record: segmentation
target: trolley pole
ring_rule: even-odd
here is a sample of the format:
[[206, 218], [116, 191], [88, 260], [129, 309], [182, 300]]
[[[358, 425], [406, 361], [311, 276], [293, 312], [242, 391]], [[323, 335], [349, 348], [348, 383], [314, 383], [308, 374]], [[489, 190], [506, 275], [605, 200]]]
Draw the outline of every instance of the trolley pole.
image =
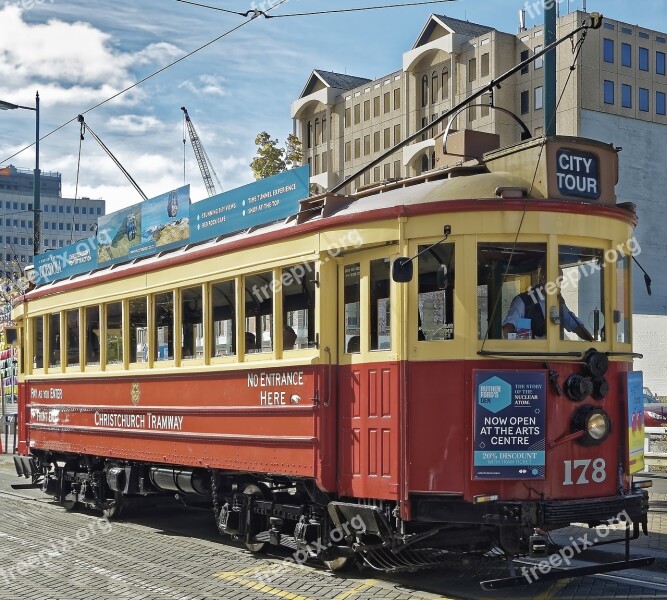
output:
[[[556, 135], [556, 48], [546, 53], [544, 59], [544, 97], [543, 101], [544, 119], [544, 133], [548, 138]], [[557, 2], [545, 2], [544, 25], [544, 43], [545, 47], [556, 41], [557, 17]]]

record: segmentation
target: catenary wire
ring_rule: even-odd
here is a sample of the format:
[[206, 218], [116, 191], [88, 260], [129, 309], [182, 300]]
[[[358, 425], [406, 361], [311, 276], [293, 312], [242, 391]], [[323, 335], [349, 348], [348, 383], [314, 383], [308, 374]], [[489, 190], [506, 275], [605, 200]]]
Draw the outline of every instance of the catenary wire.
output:
[[293, 13], [274, 15], [269, 15], [262, 11], [257, 9], [246, 11], [245, 13], [233, 11], [214, 6], [191, 1], [192, 0], [176, 0], [177, 2], [214, 10], [235, 14], [246, 17], [250, 15], [254, 18], [261, 15], [268, 19], [307, 16], [342, 13], [365, 11], [396, 8], [400, 8], [442, 3], [455, 2], [459, 0], [425, 0], [417, 2], [413, 2], [397, 4], [372, 6], [368, 7], [361, 7], [345, 9], [335, 9], [320, 11], [315, 11], [300, 13]]
[[[116, 93], [106, 99], [79, 113], [80, 114], [86, 114], [107, 103], [170, 68], [232, 33], [250, 23], [255, 18], [254, 16], [234, 27], [192, 51], [175, 60], [131, 85]], [[71, 123], [77, 120], [77, 115], [54, 129], [40, 138], [40, 141], [50, 136]], [[35, 145], [35, 141], [1, 161], [0, 164], [4, 164], [24, 151], [29, 149]], [[278, 7], [289, 0], [279, 0], [280, 2], [267, 10], [271, 10]]]

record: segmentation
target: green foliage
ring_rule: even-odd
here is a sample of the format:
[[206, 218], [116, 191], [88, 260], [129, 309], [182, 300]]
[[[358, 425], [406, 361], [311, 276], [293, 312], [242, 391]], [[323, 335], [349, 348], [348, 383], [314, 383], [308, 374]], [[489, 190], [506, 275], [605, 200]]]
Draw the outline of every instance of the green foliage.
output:
[[301, 143], [297, 137], [291, 134], [287, 137], [285, 148], [278, 147], [278, 139], [272, 139], [267, 132], [261, 132], [256, 136], [255, 143], [258, 148], [257, 153], [250, 165], [256, 180], [262, 179], [285, 171], [300, 165], [303, 158]]

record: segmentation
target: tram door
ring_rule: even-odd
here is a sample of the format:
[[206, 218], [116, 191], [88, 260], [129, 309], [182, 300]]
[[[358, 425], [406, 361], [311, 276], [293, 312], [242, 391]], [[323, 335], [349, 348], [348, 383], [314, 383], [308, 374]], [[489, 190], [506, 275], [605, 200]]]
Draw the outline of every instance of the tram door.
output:
[[393, 284], [390, 271], [391, 264], [384, 249], [346, 256], [339, 264], [339, 295], [338, 318], [339, 327], [338, 434], [338, 480], [340, 492], [344, 495], [369, 498], [394, 499], [398, 498], [399, 464], [399, 371], [392, 331], [397, 325], [391, 310]]

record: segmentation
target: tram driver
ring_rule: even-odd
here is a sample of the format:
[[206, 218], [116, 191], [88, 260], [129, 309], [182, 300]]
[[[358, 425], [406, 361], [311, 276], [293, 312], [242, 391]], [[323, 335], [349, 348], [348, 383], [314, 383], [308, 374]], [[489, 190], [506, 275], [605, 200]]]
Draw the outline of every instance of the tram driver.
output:
[[[546, 337], [546, 263], [544, 257], [538, 264], [535, 279], [537, 283], [526, 291], [518, 295], [513, 299], [502, 327], [503, 337], [507, 339], [537, 339]], [[577, 335], [583, 340], [594, 342], [594, 338], [582, 322], [566, 305], [559, 291], [557, 295], [559, 310], [559, 316], [561, 325], [564, 329]], [[559, 279], [562, 279], [562, 270], [559, 266]]]

